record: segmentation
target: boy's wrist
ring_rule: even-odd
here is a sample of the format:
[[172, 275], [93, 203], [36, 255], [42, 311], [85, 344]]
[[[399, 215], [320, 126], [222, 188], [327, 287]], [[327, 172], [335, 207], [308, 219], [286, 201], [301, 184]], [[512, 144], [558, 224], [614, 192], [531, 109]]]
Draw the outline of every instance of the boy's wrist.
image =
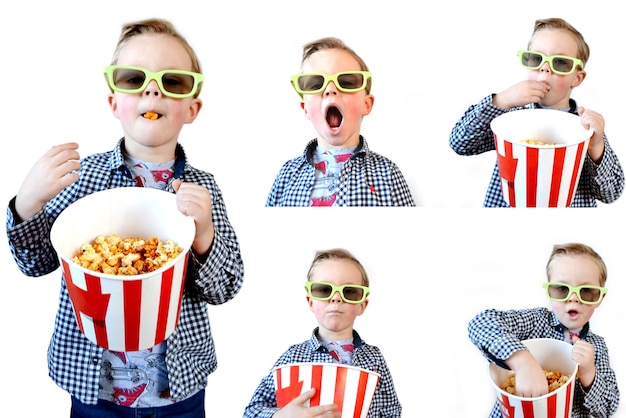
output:
[[511, 370], [516, 371], [521, 368], [526, 367], [535, 363], [537, 363], [536, 360], [528, 350], [520, 350], [513, 353], [508, 359], [504, 360], [504, 362]]

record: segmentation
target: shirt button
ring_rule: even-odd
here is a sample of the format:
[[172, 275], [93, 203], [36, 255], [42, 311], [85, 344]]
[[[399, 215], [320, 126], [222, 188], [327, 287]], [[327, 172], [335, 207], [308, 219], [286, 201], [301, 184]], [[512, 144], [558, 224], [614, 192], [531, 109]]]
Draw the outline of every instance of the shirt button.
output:
[[94, 357], [93, 359], [92, 357], [92, 363], [95, 365], [99, 364], [100, 359], [98, 357]]

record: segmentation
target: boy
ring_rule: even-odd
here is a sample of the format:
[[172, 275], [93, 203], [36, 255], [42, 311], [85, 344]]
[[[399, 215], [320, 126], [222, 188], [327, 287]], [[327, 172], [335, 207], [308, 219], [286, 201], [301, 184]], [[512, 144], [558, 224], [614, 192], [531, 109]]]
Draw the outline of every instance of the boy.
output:
[[[547, 281], [544, 285], [552, 310], [543, 307], [516, 311], [512, 310], [507, 311], [485, 310], [471, 320], [468, 327], [470, 339], [488, 360], [516, 372], [516, 388], [518, 397], [537, 397], [548, 393], [547, 381], [541, 367], [520, 341], [527, 339], [536, 338], [552, 338], [573, 343], [572, 359], [580, 365], [574, 395], [572, 417], [609, 416], [616, 412], [619, 401], [619, 392], [615, 374], [610, 365], [608, 350], [603, 338], [590, 330], [589, 321], [595, 309], [599, 307], [606, 293], [607, 270], [604, 261], [592, 248], [580, 243], [571, 243], [562, 245], [555, 245], [546, 267]], [[502, 417], [497, 402], [493, 407], [490, 417]]]
[[[54, 146], [38, 160], [9, 204], [7, 212], [7, 233], [12, 253], [22, 273], [31, 276], [45, 275], [58, 268], [59, 264], [49, 238], [51, 225], [62, 210], [81, 197], [104, 189], [120, 187], [156, 187], [175, 194], [179, 211], [195, 220], [196, 233], [189, 259], [179, 324], [173, 334], [164, 342], [150, 349], [130, 353], [110, 352], [94, 345], [81, 333], [76, 323], [65, 283], [61, 283], [59, 306], [48, 353], [49, 373], [52, 379], [72, 396], [71, 417], [148, 415], [171, 416], [204, 417], [204, 391], [208, 375], [216, 369], [217, 364], [206, 304], [222, 304], [233, 298], [242, 287], [243, 267], [238, 240], [228, 219], [222, 195], [212, 175], [191, 166], [178, 140], [183, 125], [194, 122], [202, 106], [199, 95], [203, 78], [198, 59], [193, 49], [168, 21], [157, 19], [150, 19], [124, 25], [110, 66], [104, 70], [110, 90], [108, 101], [114, 116], [120, 120], [124, 135], [113, 150], [79, 159], [76, 142]], [[143, 369], [139, 381], [129, 381], [129, 371]]]
[[[309, 308], [315, 314], [318, 324], [309, 340], [292, 346], [279, 357], [274, 366], [299, 362], [331, 362], [347, 364], [378, 372], [381, 376], [367, 417], [400, 417], [402, 409], [396, 394], [390, 372], [380, 350], [376, 347], [365, 343], [353, 328], [355, 319], [363, 313], [368, 305], [369, 279], [363, 266], [352, 254], [342, 248], [317, 252], [307, 274], [306, 291]], [[293, 400], [282, 409], [277, 409], [276, 390], [271, 371], [260, 383], [244, 413], [244, 417], [250, 418], [255, 417], [291, 418], [317, 416], [340, 418], [336, 405], [306, 406], [308, 401], [315, 394], [315, 389], [311, 389]]]
[[[527, 51], [519, 51], [520, 61], [523, 67], [529, 70], [528, 80], [517, 83], [501, 93], [490, 95], [468, 109], [454, 127], [449, 138], [449, 146], [460, 155], [475, 155], [496, 149], [490, 124], [493, 119], [507, 112], [527, 108], [548, 108], [561, 110], [580, 115], [582, 124], [585, 128], [595, 130], [590, 142], [578, 186], [570, 207], [597, 207], [597, 199], [604, 203], [611, 203], [619, 198], [624, 188], [624, 173], [616, 155], [610, 146], [604, 131], [604, 118], [595, 111], [578, 106], [570, 96], [573, 89], [582, 83], [586, 75], [584, 67], [589, 57], [589, 47], [581, 34], [567, 22], [558, 18], [536, 20]], [[508, 207], [502, 194], [499, 169], [496, 163], [484, 201], [483, 207]]]
[[362, 118], [371, 112], [375, 100], [371, 93], [371, 74], [363, 60], [340, 40], [335, 38], [322, 38], [304, 46], [301, 67], [302, 73], [292, 77], [292, 85], [301, 98], [301, 106], [306, 117], [312, 122], [318, 137], [308, 143], [302, 155], [285, 163], [276, 177], [266, 202], [266, 206], [415, 206], [410, 190], [400, 170], [392, 161], [370, 150], [367, 143], [360, 133]]

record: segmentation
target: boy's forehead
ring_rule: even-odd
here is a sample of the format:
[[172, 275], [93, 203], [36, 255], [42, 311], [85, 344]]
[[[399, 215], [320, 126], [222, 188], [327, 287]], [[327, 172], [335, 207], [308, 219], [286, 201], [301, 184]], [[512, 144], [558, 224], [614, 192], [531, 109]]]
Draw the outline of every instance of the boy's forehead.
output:
[[563, 29], [546, 28], [536, 32], [532, 37], [529, 43], [529, 49], [541, 52], [547, 55], [558, 55], [577, 56], [578, 46], [574, 35]]
[[600, 285], [600, 277], [601, 273], [600, 268], [593, 258], [587, 255], [570, 254], [572, 255], [563, 255], [554, 259], [550, 269], [550, 281], [556, 281], [579, 285], [580, 284]]
[[191, 58], [185, 48], [178, 40], [171, 36], [166, 34], [150, 34], [137, 35], [129, 39], [120, 51], [117, 64], [122, 65], [131, 65], [142, 66], [154, 71], [162, 69], [176, 69], [191, 70]]
[[324, 281], [339, 285], [350, 283], [351, 284], [362, 284], [363, 278], [360, 270], [352, 261], [345, 259], [328, 259], [320, 262], [315, 269], [312, 276], [312, 281]]
[[360, 71], [361, 67], [357, 59], [345, 50], [333, 48], [327, 48], [315, 52], [304, 61], [302, 65], [302, 72], [324, 72], [330, 74], [342, 71]]

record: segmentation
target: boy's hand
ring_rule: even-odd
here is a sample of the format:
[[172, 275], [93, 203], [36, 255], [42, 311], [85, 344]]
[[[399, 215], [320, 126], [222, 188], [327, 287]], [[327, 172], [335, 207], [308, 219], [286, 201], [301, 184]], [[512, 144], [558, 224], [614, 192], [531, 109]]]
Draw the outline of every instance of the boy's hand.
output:
[[586, 109], [580, 106], [578, 108], [578, 112], [581, 118], [581, 123], [585, 129], [593, 129], [594, 133], [589, 144], [588, 153], [594, 162], [599, 163], [602, 158], [604, 150], [604, 143], [603, 139], [604, 129], [604, 120], [601, 114], [594, 111]]
[[271, 416], [274, 418], [312, 418], [316, 417], [329, 418], [341, 418], [341, 413], [337, 411], [337, 405], [324, 405], [309, 407], [305, 406], [305, 403], [314, 396], [315, 392], [314, 387], [295, 398], [284, 407]]
[[516, 352], [507, 359], [506, 363], [515, 373], [515, 378], [516, 396], [525, 397], [537, 397], [547, 394], [549, 390], [546, 377], [542, 368], [529, 351], [523, 350]]
[[574, 343], [572, 351], [572, 360], [576, 361], [579, 365], [578, 376], [580, 381], [584, 388], [590, 388], [595, 378], [596, 371], [595, 364], [595, 349], [591, 344], [574, 336], [573, 339]]
[[17, 214], [21, 220], [27, 220], [41, 210], [46, 203], [65, 188], [78, 180], [78, 174], [72, 172], [80, 169], [80, 156], [77, 151], [78, 143], [71, 142], [55, 146], [46, 152], [33, 166], [25, 178], [16, 196], [15, 207]]
[[197, 254], [202, 255], [206, 254], [209, 250], [213, 241], [214, 235], [214, 226], [212, 220], [212, 200], [209, 190], [205, 187], [192, 183], [185, 183], [178, 179], [172, 181], [172, 186], [176, 194], [176, 200], [179, 211], [185, 215], [193, 218], [195, 222], [196, 232], [192, 247]]
[[550, 89], [550, 85], [544, 81], [524, 80], [497, 94], [492, 99], [492, 104], [500, 108], [508, 110], [515, 107], [525, 106], [531, 103], [536, 103], [541, 101]]

